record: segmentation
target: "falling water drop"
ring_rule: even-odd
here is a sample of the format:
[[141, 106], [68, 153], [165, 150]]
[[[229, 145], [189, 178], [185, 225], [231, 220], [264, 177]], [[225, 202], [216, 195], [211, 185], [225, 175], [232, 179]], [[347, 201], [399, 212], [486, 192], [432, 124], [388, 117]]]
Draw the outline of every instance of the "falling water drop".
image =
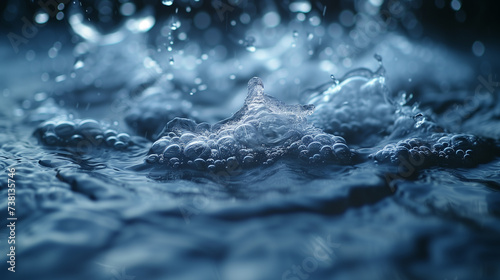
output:
[[296, 41], [299, 35], [299, 32], [296, 30], [294, 30], [292, 35], [293, 37], [292, 47], [296, 47]]
[[181, 22], [175, 17], [174, 16], [171, 20], [170, 25], [170, 29], [172, 30], [176, 30], [181, 26]]
[[335, 84], [338, 85], [339, 84], [339, 80], [337, 79], [336, 78], [332, 73], [330, 76], [330, 77]]
[[244, 43], [244, 47], [245, 45], [247, 51], [251, 52], [255, 52], [256, 51], [256, 47], [254, 46], [255, 40], [255, 38], [251, 36], [249, 36], [245, 39]]

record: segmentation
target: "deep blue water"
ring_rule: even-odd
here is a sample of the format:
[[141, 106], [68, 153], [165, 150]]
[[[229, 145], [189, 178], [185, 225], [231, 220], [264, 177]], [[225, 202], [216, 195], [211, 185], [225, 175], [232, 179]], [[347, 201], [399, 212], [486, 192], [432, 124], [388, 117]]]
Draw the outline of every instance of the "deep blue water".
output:
[[[477, 38], [458, 44], [434, 37], [419, 14], [425, 7], [418, 1], [362, 1], [324, 6], [321, 2], [232, 2], [219, 6], [177, 0], [153, 7], [97, 1], [100, 21], [83, 5], [69, 4], [62, 8], [64, 17], [59, 20], [37, 8], [32, 23], [37, 29], [35, 36], [14, 48], [7, 32], [22, 34], [22, 22], [15, 19], [11, 2], [4, 11], [5, 28], [0, 53], [0, 165], [3, 170], [0, 187], [1, 279], [341, 279], [500, 279], [500, 114], [498, 66], [498, 47], [487, 33], [478, 32]], [[8, 168], [15, 168], [16, 273], [8, 271]], [[455, 0], [443, 7], [436, 0], [433, 8], [453, 11], [457, 26], [467, 5]], [[122, 18], [105, 20], [110, 8], [117, 8]]]

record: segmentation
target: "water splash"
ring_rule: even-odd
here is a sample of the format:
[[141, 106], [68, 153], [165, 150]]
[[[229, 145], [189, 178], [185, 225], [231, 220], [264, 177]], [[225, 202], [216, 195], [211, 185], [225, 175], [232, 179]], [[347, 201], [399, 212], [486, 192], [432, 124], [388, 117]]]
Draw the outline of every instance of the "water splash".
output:
[[205, 123], [198, 124], [191, 120], [177, 118], [167, 124], [159, 139], [152, 146], [145, 162], [162, 164], [170, 167], [177, 168], [184, 166], [202, 170], [215, 171], [236, 164], [243, 167], [249, 167], [261, 164], [270, 164], [283, 157], [298, 157], [311, 163], [334, 162], [345, 164], [351, 161], [352, 153], [342, 137], [326, 134], [308, 123], [306, 118], [314, 111], [314, 105], [288, 105], [264, 93], [264, 87], [261, 78], [252, 78], [248, 83], [248, 95], [242, 108], [231, 117], [212, 125]]
[[310, 118], [312, 123], [330, 133], [344, 137], [350, 143], [366, 145], [370, 145], [375, 143], [388, 134], [388, 130], [394, 121], [395, 115], [395, 109], [392, 104], [387, 102], [387, 89], [384, 78], [365, 68], [360, 68], [347, 73], [339, 82], [332, 74], [334, 84], [322, 92], [312, 93], [307, 102], [316, 105], [316, 110]]

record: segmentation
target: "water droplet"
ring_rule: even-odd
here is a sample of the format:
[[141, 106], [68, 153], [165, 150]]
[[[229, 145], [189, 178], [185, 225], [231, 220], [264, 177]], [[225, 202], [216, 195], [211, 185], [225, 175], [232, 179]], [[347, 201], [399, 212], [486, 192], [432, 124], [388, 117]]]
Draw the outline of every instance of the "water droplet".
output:
[[307, 38], [309, 41], [313, 39], [314, 38], [314, 34], [312, 33], [308, 33], [308, 37]]
[[296, 40], [299, 35], [299, 32], [296, 30], [294, 30], [292, 34], [293, 38], [292, 46], [293, 48], [296, 47]]
[[246, 50], [250, 52], [254, 52], [256, 51], [256, 47], [254, 46], [255, 40], [256, 39], [252, 36], [248, 36], [243, 43], [246, 48]]
[[198, 90], [201, 91], [205, 91], [208, 87], [206, 84], [202, 84], [198, 86]]
[[[173, 17], [171, 20], [170, 27], [171, 30], [177, 30], [181, 25], [181, 23], [177, 18]], [[171, 34], [168, 35], [171, 36]]]
[[237, 77], [233, 74], [229, 76], [229, 79], [233, 80]]
[[172, 0], [162, 0], [162, 4], [166, 6], [170, 6], [175, 2]]
[[66, 75], [61, 75], [59, 76], [58, 76], [55, 78], [55, 82], [61, 82], [65, 80], [66, 80]]
[[476, 41], [473, 43], [472, 50], [474, 55], [478, 57], [482, 56], [485, 52], [485, 48], [484, 44], [480, 41]]
[[174, 63], [174, 58], [172, 57], [170, 57], [169, 61], [170, 65], [173, 65]]
[[382, 58], [379, 54], [376, 53], [375, 52], [374, 57], [381, 65], [382, 62]]
[[330, 77], [337, 86], [339, 84], [339, 80], [337, 79], [336, 78], [332, 73], [330, 76]]
[[75, 62], [74, 67], [75, 70], [84, 67], [84, 62], [80, 60], [79, 60]]
[[42, 24], [46, 23], [49, 19], [49, 15], [47, 13], [42, 12], [38, 13], [35, 17], [35, 21], [36, 23], [41, 25]]

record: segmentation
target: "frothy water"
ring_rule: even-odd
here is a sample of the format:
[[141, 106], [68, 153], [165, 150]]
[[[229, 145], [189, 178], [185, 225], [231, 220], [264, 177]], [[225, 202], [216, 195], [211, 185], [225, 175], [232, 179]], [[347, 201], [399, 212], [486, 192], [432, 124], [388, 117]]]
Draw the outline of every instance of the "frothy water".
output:
[[203, 123], [197, 124], [189, 119], [181, 119], [177, 118], [169, 122], [160, 134], [160, 138], [153, 143], [146, 161], [152, 164], [157, 163], [176, 168], [187, 166], [201, 170], [207, 170], [213, 172], [233, 169], [237, 166], [248, 167], [262, 165], [268, 165], [283, 157], [289, 157], [302, 158], [311, 163], [317, 162], [334, 161], [346, 164], [350, 162], [351, 153], [343, 138], [323, 133], [306, 122], [306, 116], [313, 112], [315, 106], [309, 105], [287, 105], [276, 99], [265, 94], [263, 83], [260, 78], [254, 77], [248, 83], [248, 94], [243, 107], [230, 118], [219, 122], [214, 125]]
[[[479, 71], [470, 57], [436, 40], [415, 40], [423, 31], [414, 6], [392, 1], [360, 1], [351, 8], [302, 0], [276, 6], [272, 3], [159, 1], [156, 7], [144, 7], [134, 2], [114, 4], [103, 1], [96, 17], [86, 3], [66, 4], [54, 20], [39, 12], [35, 18], [40, 33], [13, 57], [9, 45], [0, 46], [7, 67], [1, 68], [0, 166], [16, 169], [16, 279], [458, 279], [495, 279], [499, 277], [500, 155], [499, 105], [496, 78]], [[496, 56], [487, 45], [475, 40], [469, 55], [494, 61]], [[7, 210], [7, 175], [2, 177], [0, 207]], [[53, 20], [66, 21], [68, 27], [42, 25]], [[454, 0], [451, 8], [460, 15], [461, 3]], [[5, 254], [0, 274], [8, 277]], [[1, 253], [9, 249], [6, 239], [0, 241]], [[108, 18], [115, 7], [120, 19]]]

